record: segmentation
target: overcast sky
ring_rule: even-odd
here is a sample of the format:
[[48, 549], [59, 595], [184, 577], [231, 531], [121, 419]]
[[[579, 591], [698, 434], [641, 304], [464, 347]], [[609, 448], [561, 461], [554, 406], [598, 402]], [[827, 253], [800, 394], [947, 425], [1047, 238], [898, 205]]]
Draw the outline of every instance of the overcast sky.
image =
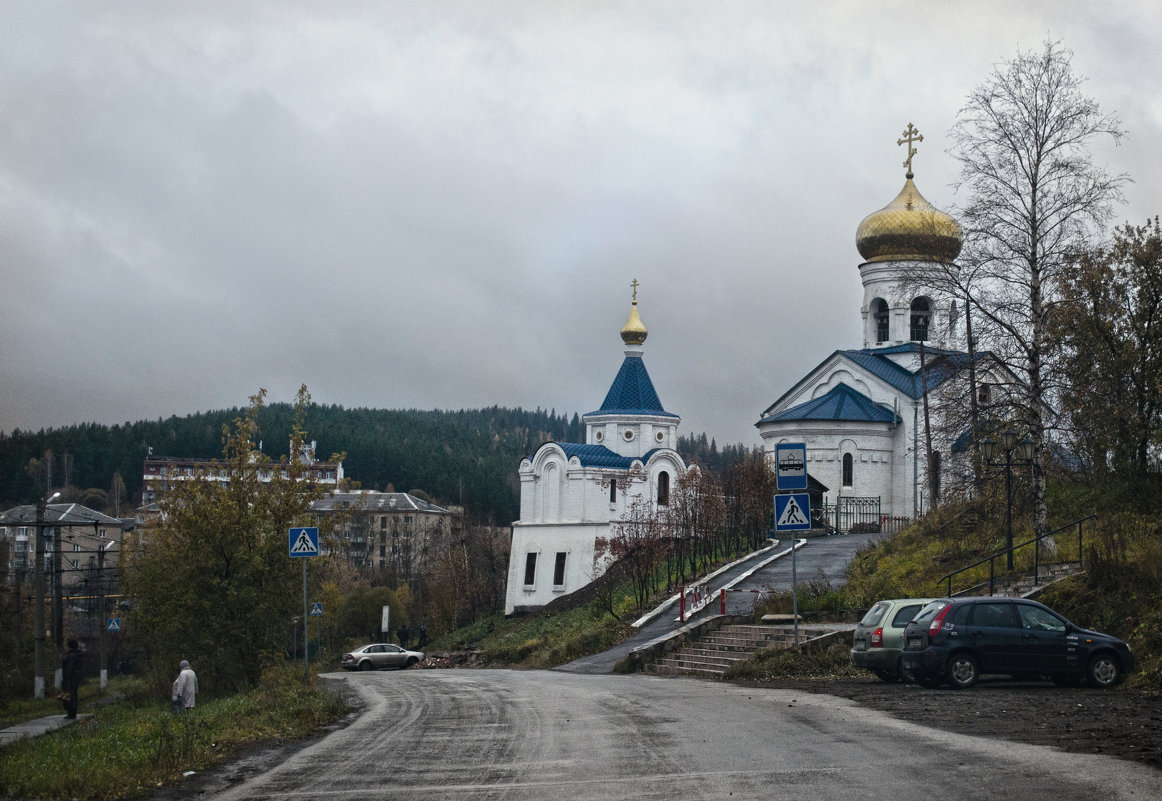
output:
[[317, 401], [350, 407], [452, 409], [498, 405], [584, 413], [598, 408], [623, 358], [619, 330], [630, 310], [630, 281], [639, 279], [639, 311], [649, 331], [644, 358], [664, 406], [682, 417], [681, 431], [755, 445], [760, 412], [835, 349], [862, 346], [856, 229], [863, 217], [891, 202], [903, 184], [901, 133], [912, 121], [925, 137], [914, 162], [917, 186], [932, 204], [953, 212], [956, 166], [945, 150], [956, 113], [995, 65], [1052, 37], [1070, 48], [1087, 92], [1124, 121], [1126, 140], [1097, 150], [1099, 164], [1134, 178], [1114, 218], [1139, 223], [1162, 211], [1162, 52], [1156, 2], [625, 2], [363, 2], [0, 3], [0, 431], [152, 419], [241, 405], [260, 387], [284, 402], [305, 382]]

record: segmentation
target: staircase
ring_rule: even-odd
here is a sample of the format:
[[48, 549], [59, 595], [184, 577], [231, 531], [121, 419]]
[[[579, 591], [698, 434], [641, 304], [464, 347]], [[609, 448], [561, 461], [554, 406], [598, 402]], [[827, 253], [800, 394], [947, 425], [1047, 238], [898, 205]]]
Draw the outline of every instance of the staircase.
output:
[[994, 596], [1017, 597], [1031, 597], [1047, 586], [1076, 573], [1081, 572], [1082, 568], [1081, 563], [1059, 563], [1040, 567], [1038, 574], [1038, 580], [1031, 574], [1009, 577], [994, 589]]
[[[660, 674], [680, 674], [711, 678], [721, 678], [728, 668], [737, 662], [749, 660], [759, 650], [775, 647], [792, 647], [795, 636], [794, 625], [730, 624], [706, 633], [685, 645], [644, 664], [645, 671]], [[838, 633], [842, 627], [799, 624], [799, 644]]]

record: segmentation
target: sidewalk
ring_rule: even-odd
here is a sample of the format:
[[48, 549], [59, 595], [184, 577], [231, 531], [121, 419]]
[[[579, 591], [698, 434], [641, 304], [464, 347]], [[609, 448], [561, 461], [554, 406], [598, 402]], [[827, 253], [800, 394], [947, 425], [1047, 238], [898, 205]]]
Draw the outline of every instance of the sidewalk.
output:
[[[74, 722], [68, 719], [63, 714], [59, 714], [26, 721], [0, 731], [0, 746], [6, 745], [23, 737], [34, 737]], [[77, 721], [92, 716], [87, 714], [78, 715]]]

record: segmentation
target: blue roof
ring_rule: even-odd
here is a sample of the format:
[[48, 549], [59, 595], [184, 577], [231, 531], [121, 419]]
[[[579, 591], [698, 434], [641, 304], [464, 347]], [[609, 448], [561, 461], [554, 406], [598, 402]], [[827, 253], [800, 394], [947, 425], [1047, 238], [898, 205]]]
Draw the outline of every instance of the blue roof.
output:
[[641, 457], [626, 457], [618, 454], [603, 445], [555, 442], [564, 451], [567, 459], [577, 458], [583, 467], [610, 468], [628, 470], [634, 461], [641, 461], [644, 465], [659, 449], [652, 449]]
[[[923, 397], [924, 379], [918, 369], [914, 371], [901, 366], [888, 357], [902, 353], [919, 353], [919, 343], [913, 342], [900, 345], [877, 349], [843, 350], [838, 352], [913, 399]], [[927, 387], [930, 392], [969, 365], [969, 354], [959, 351], [925, 347], [925, 365], [927, 372]], [[975, 353], [977, 362], [991, 354], [987, 351]]]
[[840, 384], [820, 397], [769, 416], [758, 422], [763, 423], [814, 420], [825, 421], [894, 423], [897, 418], [892, 410], [886, 408], [845, 384]]
[[664, 410], [640, 355], [633, 354], [626, 356], [602, 404], [601, 408], [588, 414], [648, 415], [678, 417]]

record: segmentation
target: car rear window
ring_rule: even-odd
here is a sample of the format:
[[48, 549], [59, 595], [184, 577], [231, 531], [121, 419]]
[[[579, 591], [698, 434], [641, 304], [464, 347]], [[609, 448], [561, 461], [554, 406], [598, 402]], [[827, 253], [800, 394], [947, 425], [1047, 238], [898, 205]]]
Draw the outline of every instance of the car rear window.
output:
[[871, 607], [860, 622], [860, 625], [869, 626], [878, 625], [890, 605], [885, 602], [879, 602]]
[[903, 628], [912, 620], [921, 608], [922, 604], [910, 604], [900, 608], [893, 617], [890, 625], [894, 628]]
[[913, 622], [922, 623], [932, 620], [941, 609], [948, 605], [948, 601], [932, 601], [921, 609], [918, 615], [913, 618]]

